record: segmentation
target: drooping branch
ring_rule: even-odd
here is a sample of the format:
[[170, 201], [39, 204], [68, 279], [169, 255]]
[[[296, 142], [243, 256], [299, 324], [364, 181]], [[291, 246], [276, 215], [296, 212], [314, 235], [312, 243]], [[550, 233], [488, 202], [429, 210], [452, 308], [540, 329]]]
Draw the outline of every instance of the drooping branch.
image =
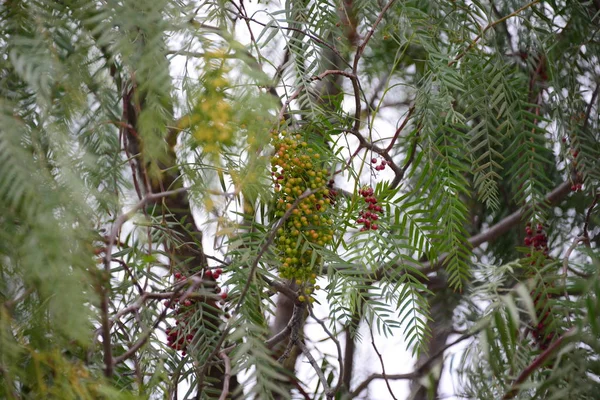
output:
[[[493, 241], [520, 223], [522, 218], [531, 207], [527, 205], [514, 212], [486, 230], [470, 237], [467, 241], [471, 248], [475, 248], [489, 241]], [[571, 191], [571, 181], [565, 181], [556, 187], [545, 196], [545, 201], [549, 206], [557, 203], [567, 196]], [[418, 269], [421, 276], [429, 274], [439, 270], [443, 267], [447, 254], [441, 254], [435, 262], [426, 262], [420, 265], [415, 265]], [[388, 271], [393, 271], [395, 266], [385, 266], [377, 270], [374, 275], [377, 280], [383, 279], [384, 276], [388, 275]], [[398, 277], [398, 272], [394, 276]]]
[[574, 326], [556, 340], [550, 344], [548, 348], [537, 357], [535, 358], [533, 362], [522, 371], [513, 384], [510, 390], [506, 393], [502, 399], [506, 400], [514, 398], [519, 393], [519, 385], [523, 383], [527, 378], [548, 360], [553, 355], [555, 351], [561, 347], [563, 342], [568, 338], [576, 334], [577, 330]]

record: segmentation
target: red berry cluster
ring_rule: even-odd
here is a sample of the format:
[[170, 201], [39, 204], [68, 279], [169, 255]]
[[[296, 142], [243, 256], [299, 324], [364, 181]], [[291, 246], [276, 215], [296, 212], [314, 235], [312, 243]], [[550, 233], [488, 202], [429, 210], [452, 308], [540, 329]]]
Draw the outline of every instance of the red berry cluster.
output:
[[356, 222], [363, 225], [360, 230], [361, 232], [369, 230], [376, 230], [379, 228], [376, 222], [380, 217], [383, 210], [381, 206], [377, 204], [378, 202], [374, 196], [374, 192], [372, 187], [364, 187], [359, 190], [359, 194], [363, 197], [366, 204], [367, 204], [367, 208], [360, 211], [359, 213], [359, 217]]
[[[206, 303], [206, 299], [198, 296], [189, 296], [186, 298], [178, 298], [171, 300], [165, 300], [164, 305], [169, 308], [175, 310], [172, 315], [175, 319], [175, 326], [168, 327], [165, 332], [167, 336], [167, 343], [170, 348], [178, 351], [182, 351], [182, 355], [185, 357], [187, 348], [193, 342], [196, 332], [196, 330], [188, 326], [188, 322], [193, 316], [199, 303], [203, 302]], [[208, 283], [212, 284], [214, 292], [220, 295], [222, 304], [227, 298], [227, 292], [222, 291], [215, 281], [222, 275], [222, 269], [218, 268], [214, 270], [205, 270], [202, 278]], [[177, 271], [174, 276], [177, 281], [182, 281], [188, 278]], [[214, 308], [218, 305], [213, 301], [209, 301]]]
[[[377, 158], [372, 158], [370, 162], [375, 165], [375, 168], [375, 170], [380, 171], [384, 170], [387, 165], [387, 161], [383, 160], [378, 160]], [[376, 164], [380, 161], [380, 165], [376, 165], [375, 164]]]
[[[548, 255], [548, 239], [545, 232], [542, 224], [538, 224], [534, 233], [530, 223], [528, 223], [525, 229], [526, 235], [524, 242], [525, 246], [532, 247], [536, 251], [541, 252], [545, 255]], [[530, 257], [531, 253], [526, 256]]]

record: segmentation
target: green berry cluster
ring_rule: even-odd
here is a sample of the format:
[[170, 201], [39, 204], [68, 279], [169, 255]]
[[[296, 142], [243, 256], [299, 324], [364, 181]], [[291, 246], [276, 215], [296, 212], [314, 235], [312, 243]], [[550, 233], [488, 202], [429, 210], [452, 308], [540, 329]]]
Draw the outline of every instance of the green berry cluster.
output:
[[320, 263], [320, 258], [312, 253], [314, 247], [323, 247], [333, 242], [333, 222], [328, 213], [331, 203], [330, 190], [327, 186], [329, 172], [320, 166], [320, 154], [303, 141], [301, 135], [291, 135], [283, 131], [272, 133], [272, 143], [275, 149], [271, 162], [272, 170], [271, 174], [274, 182], [276, 217], [282, 217], [294, 204], [301, 195], [308, 191], [312, 192], [309, 196], [301, 200], [291, 212], [290, 216], [278, 231], [276, 241], [276, 250], [281, 262], [279, 273], [282, 278], [295, 280], [302, 283], [308, 283], [314, 280], [314, 266]]

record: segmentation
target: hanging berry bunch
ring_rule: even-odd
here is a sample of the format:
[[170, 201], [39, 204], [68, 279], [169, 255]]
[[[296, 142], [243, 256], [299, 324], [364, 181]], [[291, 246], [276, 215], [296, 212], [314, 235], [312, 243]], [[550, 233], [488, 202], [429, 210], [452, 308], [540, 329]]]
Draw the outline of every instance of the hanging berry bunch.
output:
[[[166, 329], [167, 341], [167, 345], [174, 350], [181, 351], [183, 356], [185, 356], [198, 331], [190, 326], [190, 322], [197, 311], [199, 307], [208, 305], [217, 308], [216, 297], [207, 300], [205, 296], [192, 296], [194, 295], [170, 300], [165, 300], [164, 306], [174, 310], [171, 316], [175, 319], [175, 325], [171, 326]], [[221, 304], [223, 304], [227, 298], [227, 293], [218, 286], [216, 281], [222, 273], [222, 269], [218, 268], [214, 270], [205, 270], [203, 276], [203, 280], [208, 287], [212, 287], [215, 294], [221, 298]], [[182, 281], [188, 279], [179, 272], [174, 273], [175, 281]]]
[[372, 158], [371, 161], [376, 171], [384, 171], [387, 165], [387, 161], [382, 159], [374, 158]]
[[272, 133], [272, 141], [275, 151], [271, 161], [276, 203], [276, 216], [281, 217], [293, 207], [299, 197], [306, 193], [312, 193], [301, 200], [293, 210], [291, 215], [277, 232], [276, 245], [276, 252], [281, 261], [279, 272], [282, 278], [295, 280], [301, 283], [310, 282], [314, 284], [314, 267], [322, 261], [313, 251], [313, 247], [324, 247], [333, 242], [333, 222], [328, 211], [332, 202], [332, 195], [328, 186], [329, 172], [321, 166], [320, 155], [299, 135], [291, 135], [284, 131]]
[[[553, 317], [549, 303], [550, 299], [548, 295], [548, 291], [552, 285], [542, 281], [542, 285], [535, 288], [530, 292], [536, 312], [538, 322], [531, 330], [534, 339], [541, 350], [547, 349], [557, 335], [555, 331], [552, 327]], [[530, 265], [535, 265], [540, 256], [543, 259], [548, 259], [548, 239], [546, 233], [542, 224], [538, 224], [534, 230], [529, 222], [525, 228], [526, 236], [523, 243], [530, 248], [530, 253], [526, 257], [533, 258]]]
[[[534, 234], [531, 224], [528, 223], [525, 230], [526, 234], [524, 241], [525, 246], [532, 248], [535, 251], [543, 253], [546, 257], [548, 254], [548, 240], [546, 235], [542, 224], [538, 224]], [[526, 256], [530, 257], [531, 253]]]
[[379, 227], [377, 223], [381, 215], [383, 210], [381, 206], [377, 204], [378, 202], [377, 198], [375, 197], [373, 188], [369, 186], [366, 186], [359, 190], [359, 194], [362, 196], [365, 203], [363, 209], [359, 213], [359, 218], [357, 218], [356, 222], [363, 225], [360, 230], [361, 232], [371, 230], [377, 230]]

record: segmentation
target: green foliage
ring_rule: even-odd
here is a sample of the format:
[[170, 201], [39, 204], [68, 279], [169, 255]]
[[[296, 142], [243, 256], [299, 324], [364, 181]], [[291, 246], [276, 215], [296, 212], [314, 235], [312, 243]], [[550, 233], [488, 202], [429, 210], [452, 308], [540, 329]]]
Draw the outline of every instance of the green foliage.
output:
[[[598, 389], [600, 337], [598, 268], [600, 163], [597, 2], [541, 1], [289, 1], [282, 3], [143, 1], [8, 1], [0, 6], [0, 267], [0, 398], [104, 398], [196, 397], [290, 398], [303, 391], [316, 398], [346, 398], [363, 388], [345, 368], [340, 342], [365, 346], [360, 329], [367, 327], [380, 338], [400, 337], [420, 365], [411, 379], [418, 389], [442, 354], [450, 332], [459, 329], [472, 340], [460, 358], [461, 393], [472, 398], [593, 398]], [[339, 355], [321, 354], [321, 339], [308, 337], [304, 328], [316, 321]], [[314, 317], [318, 306], [325, 308], [326, 322]], [[282, 128], [300, 136], [271, 135]], [[541, 227], [525, 234], [527, 222]]]

